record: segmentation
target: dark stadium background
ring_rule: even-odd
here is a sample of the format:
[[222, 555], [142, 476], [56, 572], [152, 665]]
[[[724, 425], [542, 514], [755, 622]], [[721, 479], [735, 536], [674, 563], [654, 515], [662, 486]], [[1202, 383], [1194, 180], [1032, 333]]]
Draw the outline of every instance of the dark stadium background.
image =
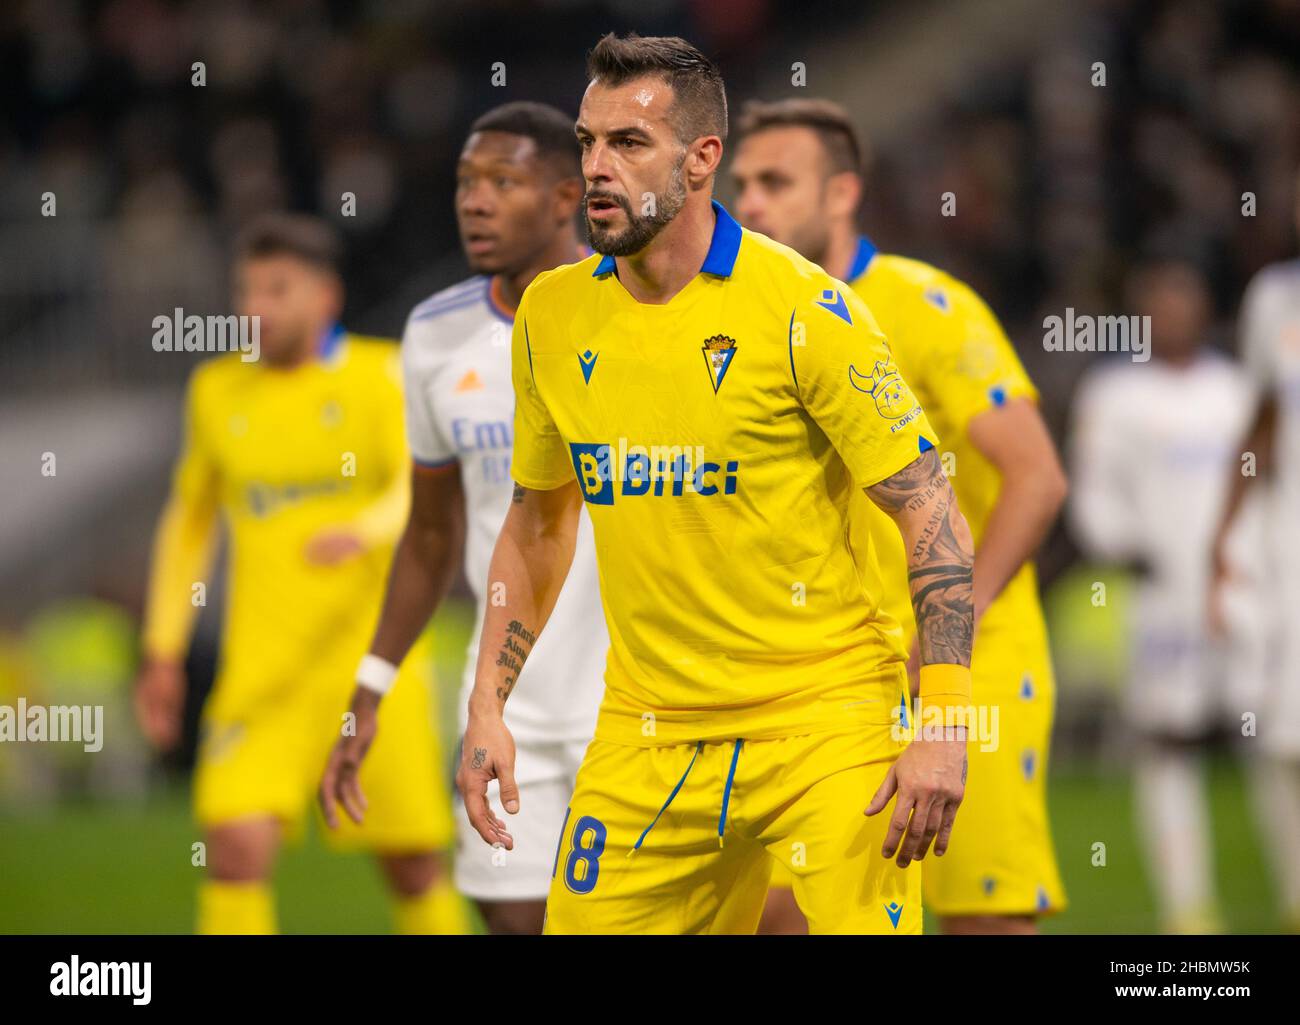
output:
[[[149, 540], [178, 440], [180, 389], [195, 357], [152, 351], [150, 321], [161, 312], [225, 312], [224, 245], [251, 214], [282, 206], [331, 216], [348, 240], [346, 324], [361, 332], [396, 336], [412, 304], [464, 275], [450, 204], [455, 157], [472, 118], [506, 99], [538, 99], [576, 111], [585, 51], [605, 30], [684, 35], [719, 60], [734, 112], [745, 98], [791, 96], [791, 64], [806, 63], [808, 93], [844, 102], [868, 136], [873, 158], [863, 224], [880, 247], [935, 262], [973, 284], [999, 313], [1042, 392], [1045, 415], [1063, 445], [1076, 381], [1099, 357], [1042, 351], [1045, 312], [1122, 312], [1125, 275], [1143, 257], [1171, 253], [1194, 259], [1208, 274], [1216, 301], [1215, 344], [1232, 352], [1234, 315], [1246, 279], [1263, 264], [1294, 254], [1293, 188], [1300, 157], [1300, 3], [989, 0], [832, 4], [825, 0], [645, 3], [572, 0], [358, 3], [287, 0], [255, 3], [35, 0], [0, 9], [0, 703], [22, 694], [105, 703], [111, 740], [95, 758], [55, 745], [0, 745], [0, 932], [188, 931], [194, 881], [184, 781], [189, 754], [158, 767], [133, 732], [127, 703]], [[1124, 576], [1084, 564], [1060, 527], [1040, 560], [1061, 688], [1050, 806], [1071, 908], [1048, 931], [1147, 931], [1156, 923], [1134, 836], [1116, 688], [1123, 670]], [[328, 856], [314, 838], [283, 859], [282, 920], [288, 931], [385, 930], [381, 888], [363, 859]], [[1280, 927], [1236, 761], [1219, 745], [1212, 778], [1218, 880], [1228, 925], [1243, 932]], [[436, 625], [445, 727], [449, 724], [470, 608], [463, 585]], [[220, 601], [211, 602], [190, 660], [196, 685], [210, 679]], [[1113, 583], [1107, 610], [1087, 603], [1090, 582]], [[1235, 215], [1246, 190], [1258, 195], [1258, 217]], [[357, 217], [338, 217], [342, 191], [357, 194]], [[42, 451], [58, 453], [57, 477], [39, 475]], [[941, 218], [938, 196], [955, 192], [958, 216]], [[1095, 841], [1108, 844], [1107, 867], [1090, 865]], [[57, 217], [41, 217], [42, 193], [56, 194]], [[192, 62], [205, 61], [207, 85], [191, 86]], [[1090, 84], [1095, 61], [1106, 63], [1106, 87]], [[506, 86], [491, 85], [495, 61], [506, 63]]]

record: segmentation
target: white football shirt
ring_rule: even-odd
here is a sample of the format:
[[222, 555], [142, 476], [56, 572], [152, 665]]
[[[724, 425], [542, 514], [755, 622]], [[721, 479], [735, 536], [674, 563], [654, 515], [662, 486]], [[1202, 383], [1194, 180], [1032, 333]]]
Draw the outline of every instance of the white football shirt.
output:
[[1253, 698], [1262, 684], [1254, 655], [1263, 641], [1257, 628], [1260, 603], [1260, 503], [1252, 495], [1229, 540], [1229, 556], [1241, 577], [1224, 597], [1237, 664], [1227, 676], [1215, 670], [1217, 652], [1206, 629], [1212, 543], [1240, 439], [1249, 423], [1253, 399], [1247, 377], [1238, 365], [1209, 351], [1187, 366], [1174, 366], [1157, 358], [1143, 364], [1117, 360], [1086, 375], [1075, 399], [1070, 519], [1076, 533], [1095, 557], [1117, 561], [1141, 560], [1150, 571], [1138, 584], [1132, 628], [1132, 684], [1125, 696], [1128, 709], [1139, 725], [1176, 732], [1194, 732]]
[[[490, 276], [476, 276], [439, 292], [413, 309], [405, 329], [402, 348], [407, 428], [413, 458], [422, 465], [435, 466], [459, 460], [468, 517], [464, 573], [476, 598], [477, 614], [462, 685], [460, 716], [464, 728], [487, 600], [491, 597], [488, 579], [491, 555], [512, 498], [511, 462], [514, 402], [511, 380], [511, 314], [494, 299]], [[591, 738], [602, 693], [608, 637], [600, 599], [591, 523], [583, 508], [573, 563], [556, 605], [506, 705], [505, 720], [517, 740], [549, 743]]]
[[1300, 607], [1300, 547], [1296, 543], [1296, 528], [1300, 521], [1300, 259], [1271, 264], [1257, 273], [1246, 290], [1241, 312], [1240, 341], [1243, 360], [1259, 394], [1274, 396], [1278, 408], [1274, 455], [1273, 486], [1268, 499], [1266, 557], [1269, 579], [1273, 658], [1270, 668], [1274, 686], [1270, 711], [1261, 715], [1260, 736], [1271, 749], [1290, 757], [1300, 757], [1300, 630], [1296, 630], [1296, 609]]
[[1264, 267], [1249, 284], [1241, 307], [1240, 342], [1243, 361], [1258, 393], [1275, 396], [1278, 404], [1278, 419], [1274, 458], [1274, 500], [1270, 513], [1271, 542], [1270, 559], [1277, 559], [1278, 583], [1292, 600], [1300, 596], [1300, 551], [1294, 542], [1295, 525], [1300, 521], [1300, 342], [1300, 259]]

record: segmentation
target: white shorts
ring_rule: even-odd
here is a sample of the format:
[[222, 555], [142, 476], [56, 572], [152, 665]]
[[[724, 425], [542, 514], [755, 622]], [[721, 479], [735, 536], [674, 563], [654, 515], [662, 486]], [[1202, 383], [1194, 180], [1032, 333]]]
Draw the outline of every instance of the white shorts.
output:
[[473, 828], [459, 794], [455, 798], [456, 842], [454, 872], [457, 889], [466, 896], [479, 901], [545, 901], [549, 891], [559, 839], [577, 773], [589, 741], [545, 742], [518, 741], [516, 747], [516, 780], [520, 793], [520, 809], [517, 815], [509, 815], [501, 807], [498, 782], [490, 781], [488, 796], [495, 814], [505, 823], [514, 841], [514, 850], [488, 846]]
[[1151, 661], [1139, 661], [1134, 667], [1124, 695], [1123, 710], [1128, 720], [1140, 733], [1193, 739], [1222, 726], [1231, 728], [1237, 717], [1229, 686], [1234, 680], [1258, 682], [1258, 669], [1233, 673], [1228, 672], [1229, 663], [1222, 653], [1207, 648], [1201, 652], [1199, 660], [1175, 659], [1161, 665]]
[[1252, 594], [1232, 592], [1224, 605], [1229, 634], [1222, 639], [1210, 636], [1203, 609], [1179, 595], [1159, 592], [1148, 595], [1137, 611], [1141, 626], [1135, 630], [1131, 674], [1122, 705], [1130, 723], [1141, 733], [1195, 739], [1214, 729], [1241, 730], [1244, 713], [1258, 711], [1264, 696], [1267, 632]]

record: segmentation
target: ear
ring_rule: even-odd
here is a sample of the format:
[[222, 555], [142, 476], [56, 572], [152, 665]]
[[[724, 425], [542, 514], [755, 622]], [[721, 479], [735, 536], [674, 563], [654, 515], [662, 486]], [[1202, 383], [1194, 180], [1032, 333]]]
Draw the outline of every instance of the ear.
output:
[[559, 180], [552, 189], [554, 219], [559, 223], [570, 221], [576, 216], [585, 188], [582, 179], [575, 177], [570, 177]]
[[345, 293], [342, 278], [336, 274], [329, 273], [325, 280], [325, 305], [332, 320], [337, 320], [341, 317], [344, 305]]
[[844, 171], [836, 174], [827, 179], [826, 194], [826, 212], [829, 217], [854, 219], [856, 215], [863, 194], [863, 185], [861, 177], [852, 171]]
[[723, 152], [723, 145], [720, 137], [713, 135], [699, 137], [690, 145], [684, 166], [689, 187], [700, 188], [719, 170]]

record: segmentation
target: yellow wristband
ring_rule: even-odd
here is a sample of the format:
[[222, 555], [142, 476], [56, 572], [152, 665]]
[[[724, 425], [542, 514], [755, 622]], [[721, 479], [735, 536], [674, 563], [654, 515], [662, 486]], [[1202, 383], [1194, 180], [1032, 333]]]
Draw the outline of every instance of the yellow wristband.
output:
[[[928, 664], [921, 666], [919, 696], [922, 716], [928, 719], [938, 717], [943, 726], [965, 726], [970, 724], [972, 691], [970, 668], [954, 664]], [[927, 713], [926, 708], [939, 711]]]
[[936, 698], [955, 698], [969, 703], [972, 692], [970, 667], [953, 664], [929, 664], [920, 666], [919, 677], [919, 694], [923, 701], [930, 701]]

